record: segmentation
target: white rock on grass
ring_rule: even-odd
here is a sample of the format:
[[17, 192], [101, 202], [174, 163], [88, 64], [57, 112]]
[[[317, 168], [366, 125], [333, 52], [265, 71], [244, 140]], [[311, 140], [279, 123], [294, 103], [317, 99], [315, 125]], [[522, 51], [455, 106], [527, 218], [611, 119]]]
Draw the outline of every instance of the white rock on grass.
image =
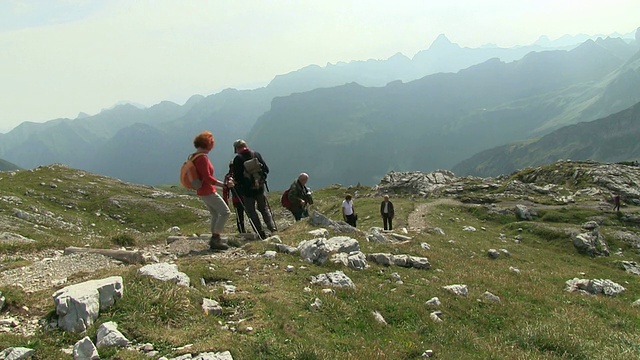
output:
[[441, 304], [441, 302], [438, 297], [434, 297], [424, 303], [427, 305], [430, 306], [440, 306]]
[[442, 287], [444, 288], [444, 289], [453, 293], [459, 296], [467, 297], [468, 293], [468, 289], [467, 285], [457, 284], [453, 284], [455, 285], [450, 285]]
[[5, 349], [0, 352], [0, 359], [13, 360], [19, 360], [31, 358], [35, 354], [35, 350], [30, 348], [22, 347], [10, 347]]
[[65, 287], [55, 292], [52, 296], [56, 305], [56, 313], [58, 316], [58, 324], [61, 329], [71, 332], [78, 333], [83, 332], [92, 325], [99, 315], [99, 311], [104, 310], [113, 305], [117, 299], [122, 298], [123, 294], [123, 281], [121, 276], [114, 276], [108, 278], [97, 280], [92, 280], [77, 284]]
[[157, 263], [143, 266], [138, 270], [138, 274], [152, 277], [161, 281], [168, 281], [173, 282], [179, 285], [188, 287], [190, 284], [190, 278], [184, 273], [179, 271], [176, 264], [162, 263]]
[[130, 342], [117, 328], [117, 324], [113, 321], [109, 321], [100, 325], [97, 331], [96, 340], [96, 347], [99, 348], [114, 346], [121, 347], [123, 348], [129, 346]]
[[373, 315], [375, 320], [379, 323], [385, 325], [387, 325], [387, 323], [383, 316], [377, 311], [373, 311], [372, 314]]
[[89, 337], [85, 336], [85, 337], [74, 344], [73, 351], [73, 356], [74, 360], [76, 359], [89, 360], [99, 360], [100, 358], [99, 354], [97, 349]]

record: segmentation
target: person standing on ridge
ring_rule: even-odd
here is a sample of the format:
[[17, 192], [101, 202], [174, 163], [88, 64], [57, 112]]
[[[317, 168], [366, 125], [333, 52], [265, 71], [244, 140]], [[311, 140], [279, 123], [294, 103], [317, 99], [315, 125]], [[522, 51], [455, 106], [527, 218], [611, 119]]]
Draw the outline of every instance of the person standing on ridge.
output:
[[393, 230], [392, 221], [394, 214], [394, 208], [393, 204], [389, 199], [389, 195], [384, 195], [383, 200], [380, 206], [380, 213], [382, 217], [384, 230]]
[[345, 199], [342, 203], [342, 212], [344, 221], [348, 223], [350, 225], [354, 227], [356, 227], [357, 215], [354, 209], [354, 207], [352, 197], [349, 193], [345, 197]]
[[233, 177], [236, 191], [241, 198], [244, 204], [245, 210], [252, 223], [253, 228], [259, 235], [261, 239], [265, 239], [266, 235], [257, 212], [260, 212], [267, 227], [272, 233], [276, 231], [276, 227], [265, 196], [266, 183], [266, 179], [269, 169], [261, 154], [250, 149], [244, 140], [238, 139], [233, 144], [236, 155], [233, 160]]
[[192, 156], [201, 153], [205, 155], [196, 157], [193, 161], [197, 172], [200, 185], [197, 189], [197, 194], [204, 203], [211, 215], [210, 227], [212, 233], [209, 244], [211, 250], [227, 250], [228, 246], [225, 239], [220, 236], [226, 221], [230, 215], [230, 211], [225, 202], [216, 191], [216, 186], [225, 184], [214, 177], [214, 168], [208, 157], [208, 153], [214, 148], [215, 141], [211, 132], [207, 131], [203, 131], [193, 139], [194, 146], [197, 150]]
[[244, 208], [243, 203], [237, 194], [237, 192], [233, 190], [227, 185], [233, 178], [233, 164], [232, 160], [229, 164], [229, 170], [224, 179], [223, 194], [223, 199], [229, 206], [229, 197], [230, 197], [235, 210], [236, 216], [236, 222], [238, 233], [246, 233], [245, 229], [244, 212]]
[[309, 175], [305, 173], [301, 173], [295, 181], [290, 185], [288, 193], [288, 197], [290, 204], [289, 209], [297, 222], [302, 219], [301, 218], [309, 216], [308, 205], [314, 204], [311, 195], [311, 191], [306, 187], [309, 177]]
[[614, 205], [613, 210], [619, 212], [620, 212], [620, 195], [619, 193], [615, 193], [613, 197], [614, 203]]

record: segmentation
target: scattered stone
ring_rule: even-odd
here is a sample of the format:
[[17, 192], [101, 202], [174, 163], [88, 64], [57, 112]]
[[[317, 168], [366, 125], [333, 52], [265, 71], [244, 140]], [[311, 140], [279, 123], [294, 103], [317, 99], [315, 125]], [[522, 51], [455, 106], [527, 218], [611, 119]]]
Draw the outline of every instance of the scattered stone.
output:
[[352, 280], [341, 271], [337, 271], [332, 273], [320, 274], [316, 276], [312, 276], [311, 280], [311, 284], [314, 285], [318, 284], [327, 286], [342, 287], [347, 287], [355, 289], [355, 285]]
[[97, 349], [89, 337], [86, 336], [74, 344], [73, 351], [73, 358], [78, 360], [82, 359], [83, 360], [99, 360], [100, 358], [99, 354]]
[[434, 356], [434, 354], [435, 354], [433, 350], [430, 349], [423, 352], [424, 353], [420, 356], [423, 358], [430, 358]]
[[[640, 276], [640, 267], [636, 262], [632, 261], [621, 261], [620, 264], [623, 269], [628, 273]], [[1, 305], [0, 308], [1, 310]]]
[[207, 314], [222, 315], [223, 311], [223, 309], [217, 301], [212, 299], [204, 298], [203, 299], [202, 308], [205, 314]]
[[430, 306], [440, 306], [441, 304], [441, 302], [438, 297], [434, 297], [424, 303], [427, 305]]
[[5, 349], [0, 352], [0, 359], [7, 360], [20, 360], [27, 359], [31, 357], [35, 354], [35, 350], [30, 348], [22, 347], [10, 347]]
[[454, 285], [443, 286], [444, 289], [453, 293], [459, 296], [467, 297], [468, 293], [468, 289], [467, 285], [455, 284]]
[[496, 259], [499, 258], [500, 254], [497, 250], [493, 249], [489, 249], [488, 252], [488, 257], [492, 259]]
[[97, 331], [97, 336], [96, 347], [99, 348], [114, 346], [121, 347], [123, 348], [129, 346], [130, 342], [117, 328], [117, 323], [110, 321], [100, 325]]
[[310, 304], [309, 309], [312, 311], [318, 311], [322, 305], [322, 301], [318, 298], [315, 298], [314, 302]]
[[377, 311], [373, 311], [372, 314], [373, 315], [375, 320], [379, 323], [385, 325], [387, 325], [387, 323], [383, 316]]
[[443, 322], [442, 315], [443, 314], [442, 311], [437, 310], [439, 311], [435, 311], [431, 313], [430, 314], [430, 318], [435, 322], [439, 322], [437, 323]]
[[281, 253], [288, 254], [295, 254], [299, 252], [298, 248], [290, 246], [285, 244], [277, 243], [276, 245], [275, 243], [276, 251], [277, 251]]
[[315, 238], [328, 238], [329, 236], [329, 232], [327, 229], [323, 228], [318, 228], [320, 229], [315, 229], [308, 232], [308, 234], [309, 234]]
[[163, 281], [167, 281], [175, 283], [178, 285], [188, 287], [190, 284], [190, 279], [185, 273], [178, 271], [177, 264], [161, 263], [153, 264], [146, 265], [142, 267], [138, 270], [138, 274], [145, 276], [150, 276], [158, 280]]
[[596, 295], [601, 293], [609, 296], [613, 296], [624, 292], [626, 289], [622, 286], [608, 279], [591, 279], [593, 280], [573, 278], [575, 279], [566, 281], [566, 291], [570, 292], [574, 292], [576, 291], [588, 294]]
[[524, 220], [532, 221], [533, 219], [533, 215], [534, 215], [530, 209], [524, 205], [520, 204], [516, 205], [514, 210], [516, 214], [519, 219]]
[[483, 297], [487, 300], [492, 301], [490, 302], [500, 303], [501, 301], [499, 297], [487, 291], [484, 294], [483, 292]]

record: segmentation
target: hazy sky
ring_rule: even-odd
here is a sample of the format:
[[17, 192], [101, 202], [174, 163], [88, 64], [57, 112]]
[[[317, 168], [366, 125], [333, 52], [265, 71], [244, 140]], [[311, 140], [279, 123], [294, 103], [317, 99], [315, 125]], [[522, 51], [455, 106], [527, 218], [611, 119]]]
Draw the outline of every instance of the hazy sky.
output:
[[149, 106], [166, 99], [181, 104], [194, 94], [210, 95], [228, 87], [251, 88], [266, 85], [276, 74], [283, 74], [311, 64], [324, 66], [328, 62], [375, 59], [385, 59], [399, 52], [411, 57], [428, 46], [441, 33], [462, 46], [475, 47], [488, 43], [505, 47], [530, 44], [543, 34], [555, 39], [563, 35], [628, 33], [640, 26], [640, 0], [634, 0], [266, 0], [0, 0], [0, 132], [5, 133], [23, 121], [41, 122], [61, 117], [75, 118], [80, 111], [93, 114], [124, 100]]

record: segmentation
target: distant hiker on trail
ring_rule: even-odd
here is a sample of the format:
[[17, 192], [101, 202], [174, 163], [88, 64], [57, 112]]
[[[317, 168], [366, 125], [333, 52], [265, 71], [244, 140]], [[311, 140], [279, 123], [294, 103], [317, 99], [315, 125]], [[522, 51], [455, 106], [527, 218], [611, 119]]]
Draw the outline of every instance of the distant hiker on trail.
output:
[[224, 250], [229, 249], [225, 239], [220, 235], [224, 228], [224, 224], [230, 215], [230, 210], [222, 198], [216, 193], [216, 185], [224, 185], [214, 177], [214, 168], [207, 155], [213, 149], [215, 142], [212, 133], [208, 131], [204, 131], [195, 137], [193, 141], [194, 146], [197, 150], [195, 154], [201, 153], [205, 154], [196, 158], [193, 161], [197, 171], [198, 177], [202, 185], [197, 190], [197, 194], [204, 203], [211, 214], [211, 219], [210, 226], [212, 235], [209, 242], [210, 249], [215, 250]]
[[615, 193], [613, 197], [614, 205], [613, 210], [618, 211], [619, 213], [620, 209], [620, 194], [616, 193]]
[[250, 219], [255, 231], [258, 233], [261, 239], [266, 239], [266, 234], [259, 219], [256, 209], [260, 212], [269, 231], [274, 232], [277, 230], [265, 196], [266, 178], [270, 170], [260, 154], [248, 148], [247, 144], [244, 140], [238, 139], [233, 144], [236, 155], [233, 160], [233, 177], [235, 184], [234, 188], [237, 192], [244, 204], [246, 212]]
[[226, 204], [229, 205], [229, 198], [231, 192], [231, 198], [236, 214], [236, 221], [237, 229], [239, 233], [245, 233], [244, 208], [243, 203], [235, 191], [232, 191], [228, 185], [233, 179], [233, 163], [232, 160], [229, 164], [229, 170], [224, 179], [223, 194], [223, 198]]
[[313, 204], [313, 200], [311, 196], [311, 191], [306, 187], [309, 177], [309, 175], [305, 173], [301, 173], [295, 181], [293, 182], [289, 188], [287, 196], [290, 204], [289, 209], [293, 215], [296, 221], [298, 221], [305, 217], [309, 217], [308, 206], [309, 205]]
[[394, 208], [393, 204], [389, 199], [389, 195], [384, 195], [383, 200], [380, 206], [380, 213], [382, 217], [383, 221], [384, 230], [392, 230], [393, 228], [392, 224], [392, 220], [394, 216]]
[[352, 197], [349, 193], [345, 197], [345, 199], [342, 203], [342, 212], [344, 221], [345, 221], [350, 225], [354, 227], [356, 227], [357, 215], [356, 211], [355, 213]]

